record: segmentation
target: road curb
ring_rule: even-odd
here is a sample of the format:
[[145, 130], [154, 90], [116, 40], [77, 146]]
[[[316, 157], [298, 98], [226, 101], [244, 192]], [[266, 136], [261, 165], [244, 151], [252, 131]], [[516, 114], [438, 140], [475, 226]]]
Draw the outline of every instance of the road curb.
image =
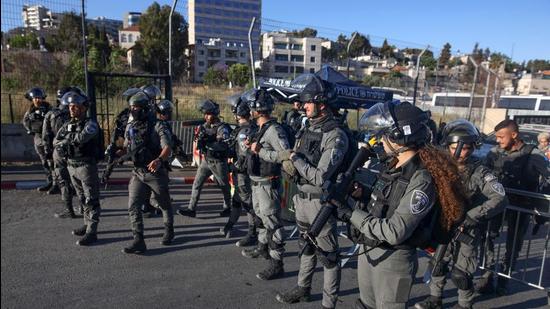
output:
[[[32, 190], [37, 188], [43, 185], [45, 185], [46, 181], [30, 180], [23, 180], [19, 181], [1, 181], [1, 190]], [[170, 184], [192, 184], [196, 178], [193, 176], [191, 177], [170, 177]], [[113, 178], [108, 180], [108, 185], [113, 186], [128, 185], [131, 178]], [[213, 183], [213, 178], [208, 178], [206, 182], [209, 183]]]

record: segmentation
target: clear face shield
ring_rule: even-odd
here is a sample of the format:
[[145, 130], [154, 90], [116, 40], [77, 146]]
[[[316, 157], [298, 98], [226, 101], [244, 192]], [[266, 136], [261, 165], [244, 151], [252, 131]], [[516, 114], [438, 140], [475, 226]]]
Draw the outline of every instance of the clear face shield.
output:
[[374, 105], [365, 112], [361, 117], [359, 123], [359, 129], [361, 134], [364, 138], [364, 142], [369, 144], [373, 146], [381, 141], [382, 135], [395, 124], [395, 122], [392, 117], [387, 104], [381, 102]]

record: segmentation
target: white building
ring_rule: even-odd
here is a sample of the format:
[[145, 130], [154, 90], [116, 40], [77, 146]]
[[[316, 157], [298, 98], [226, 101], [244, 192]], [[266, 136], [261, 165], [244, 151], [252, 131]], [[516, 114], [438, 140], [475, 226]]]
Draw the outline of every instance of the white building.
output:
[[139, 26], [132, 26], [130, 27], [124, 28], [120, 30], [119, 31], [118, 36], [119, 34], [119, 43], [120, 47], [127, 49], [128, 49], [132, 48], [135, 44], [135, 42], [139, 40], [140, 36], [140, 33]]
[[519, 95], [532, 95], [537, 94], [550, 95], [550, 78], [547, 79], [543, 78], [542, 74], [534, 74], [536, 75], [524, 73], [522, 77], [518, 80], [518, 84], [517, 91]]
[[211, 67], [229, 67], [235, 63], [249, 64], [249, 47], [243, 43], [231, 42], [227, 42], [219, 38], [216, 39], [210, 39], [209, 41], [197, 43], [190, 48], [192, 62], [192, 66], [190, 72], [194, 81], [201, 82], [207, 70]]
[[292, 77], [305, 72], [313, 73], [321, 69], [322, 43], [322, 39], [318, 38], [299, 38], [293, 37], [287, 33], [283, 32], [270, 32], [262, 34], [262, 49], [263, 69], [265, 74], [271, 77], [282, 78]]
[[39, 30], [50, 28], [55, 28], [59, 25], [62, 15], [62, 14], [53, 13], [52, 11], [45, 7], [41, 5], [36, 5], [32, 6], [24, 5], [22, 9], [22, 14], [23, 24], [25, 28], [33, 28]]

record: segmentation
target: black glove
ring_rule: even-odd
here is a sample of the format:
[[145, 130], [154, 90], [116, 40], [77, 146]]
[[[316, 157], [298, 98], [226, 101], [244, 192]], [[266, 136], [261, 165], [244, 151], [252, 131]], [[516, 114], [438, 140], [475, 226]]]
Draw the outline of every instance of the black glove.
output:
[[353, 212], [353, 209], [347, 204], [349, 203], [342, 203], [336, 210], [337, 214], [337, 218], [342, 221], [347, 223], [350, 222], [351, 217]]
[[480, 223], [469, 216], [467, 214], [463, 222], [463, 226], [466, 228], [470, 228], [475, 227], [479, 225], [479, 224]]

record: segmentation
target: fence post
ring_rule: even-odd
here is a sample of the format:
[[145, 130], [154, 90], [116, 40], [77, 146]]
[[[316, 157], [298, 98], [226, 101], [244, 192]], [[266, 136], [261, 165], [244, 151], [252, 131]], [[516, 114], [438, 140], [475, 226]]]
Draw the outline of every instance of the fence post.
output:
[[10, 118], [12, 124], [14, 123], [14, 119], [13, 106], [12, 97], [11, 93], [8, 94], [9, 102]]
[[174, 103], [175, 103], [176, 119], [177, 122], [179, 119], [179, 111], [178, 107], [179, 103], [178, 105], [179, 102], [177, 98]]

